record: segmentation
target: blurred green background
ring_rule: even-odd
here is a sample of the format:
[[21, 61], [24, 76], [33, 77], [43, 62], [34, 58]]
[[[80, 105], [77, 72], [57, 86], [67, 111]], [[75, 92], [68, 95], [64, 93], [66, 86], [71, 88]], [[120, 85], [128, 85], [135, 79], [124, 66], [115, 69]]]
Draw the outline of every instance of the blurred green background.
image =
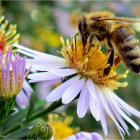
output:
[[[5, 16], [10, 22], [17, 24], [18, 31], [21, 35], [20, 42], [21, 44], [36, 50], [49, 53], [54, 54], [60, 55], [56, 52], [61, 49], [60, 36], [66, 37], [70, 38], [70, 35], [76, 33], [77, 24], [77, 20], [79, 16], [86, 12], [92, 12], [96, 11], [107, 10], [113, 12], [116, 16], [140, 18], [140, 2], [125, 1], [115, 2], [111, 1], [107, 2], [103, 1], [98, 2], [96, 1], [85, 1], [79, 0], [75, 1], [70, 1], [66, 0], [66, 1], [35, 1], [1, 1], [1, 9], [0, 14]], [[140, 110], [140, 76], [133, 73], [129, 72], [127, 80], [126, 78], [121, 81], [128, 81], [128, 86], [125, 88], [121, 88], [115, 91], [117, 95], [118, 95], [128, 103], [139, 110]], [[76, 103], [72, 103], [68, 105], [61, 108], [58, 112], [62, 112], [66, 111], [68, 115], [74, 116], [74, 120], [72, 126], [80, 127], [84, 131], [95, 131], [100, 133], [104, 137], [100, 123], [96, 122], [89, 112], [83, 119], [78, 119], [76, 112]], [[39, 98], [46, 99], [45, 98], [51, 89], [46, 84], [42, 83], [40, 84], [36, 84], [32, 85], [37, 92]], [[113, 124], [108, 117], [109, 135], [109, 139], [115, 139], [120, 138], [119, 134]], [[140, 132], [137, 132], [128, 124], [130, 128], [130, 137], [125, 137], [131, 139], [140, 139]], [[140, 24], [132, 27], [135, 31], [139, 39], [140, 37]], [[122, 74], [126, 68], [122, 64], [118, 70]], [[136, 122], [140, 124], [140, 120], [133, 117], [136, 121]]]

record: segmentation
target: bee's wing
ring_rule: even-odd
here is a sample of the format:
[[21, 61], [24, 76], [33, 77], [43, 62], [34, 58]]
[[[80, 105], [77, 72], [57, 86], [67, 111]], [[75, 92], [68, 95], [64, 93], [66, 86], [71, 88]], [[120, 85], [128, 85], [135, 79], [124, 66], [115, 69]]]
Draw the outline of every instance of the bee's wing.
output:
[[106, 18], [102, 17], [96, 20], [113, 20], [117, 22], [121, 22], [134, 23], [140, 23], [140, 19], [134, 18], [120, 17], [104, 17]]

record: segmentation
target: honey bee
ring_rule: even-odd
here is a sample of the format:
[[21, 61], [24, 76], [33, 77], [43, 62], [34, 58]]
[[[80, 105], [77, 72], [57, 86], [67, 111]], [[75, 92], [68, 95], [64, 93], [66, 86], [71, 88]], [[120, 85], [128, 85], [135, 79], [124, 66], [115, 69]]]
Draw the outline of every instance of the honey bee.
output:
[[106, 44], [107, 48], [110, 53], [107, 64], [110, 65], [104, 69], [104, 74], [107, 75], [109, 74], [110, 70], [113, 65], [114, 61], [114, 49], [116, 49], [119, 55], [118, 58], [123, 60], [123, 61], [130, 70], [138, 74], [140, 73], [140, 45], [135, 33], [132, 29], [128, 24], [136, 22], [140, 22], [140, 20], [139, 19], [120, 17], [115, 17], [113, 13], [104, 11], [102, 12], [97, 12], [88, 14], [84, 14], [78, 21], [78, 28], [81, 38], [84, 47], [86, 46], [88, 38], [90, 43], [89, 50], [94, 44], [92, 43], [95, 38], [98, 42], [102, 44]]

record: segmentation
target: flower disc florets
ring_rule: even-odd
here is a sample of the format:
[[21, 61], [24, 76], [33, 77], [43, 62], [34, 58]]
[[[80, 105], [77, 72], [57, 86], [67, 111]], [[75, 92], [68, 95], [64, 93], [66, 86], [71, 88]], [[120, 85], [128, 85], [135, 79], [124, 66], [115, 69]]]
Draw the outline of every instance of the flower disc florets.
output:
[[60, 139], [64, 139], [76, 133], [77, 131], [78, 133], [79, 128], [74, 128], [70, 127], [70, 125], [72, 122], [73, 118], [69, 116], [66, 116], [65, 119], [63, 115], [63, 117], [56, 114], [51, 114], [50, 116], [49, 114], [49, 119], [47, 123], [49, 124], [53, 131], [53, 139], [55, 140]]
[[103, 54], [100, 47], [98, 45], [94, 45], [94, 47], [89, 48], [89, 42], [84, 48], [82, 42], [78, 37], [76, 41], [72, 38], [70, 43], [68, 39], [65, 44], [63, 37], [62, 39], [61, 37], [61, 41], [63, 45], [63, 47], [61, 51], [61, 53], [67, 60], [69, 67], [70, 67], [77, 70], [79, 74], [81, 74], [82, 77], [93, 80], [96, 84], [103, 86], [109, 87], [114, 90], [115, 89], [116, 89], [119, 87], [124, 87], [128, 84], [126, 83], [120, 83], [116, 81], [118, 79], [127, 77], [127, 75], [128, 71], [127, 71], [123, 74], [116, 74], [115, 69], [118, 65], [120, 62], [116, 55], [116, 58], [109, 74], [107, 75], [104, 74], [104, 69], [108, 66], [107, 64], [109, 56], [108, 54]]

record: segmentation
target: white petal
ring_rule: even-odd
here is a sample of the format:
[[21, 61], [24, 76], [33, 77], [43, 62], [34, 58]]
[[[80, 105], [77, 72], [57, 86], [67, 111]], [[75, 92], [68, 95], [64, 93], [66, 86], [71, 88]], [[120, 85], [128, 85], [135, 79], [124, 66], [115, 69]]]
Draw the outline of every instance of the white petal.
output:
[[108, 102], [110, 105], [112, 109], [112, 110], [116, 116], [116, 117], [119, 121], [123, 128], [124, 128], [128, 135], [130, 135], [129, 130], [128, 132], [128, 127], [124, 120], [123, 119], [120, 115], [120, 114], [116, 109], [114, 105], [113, 105], [111, 100], [110, 100], [108, 96]]
[[[99, 108], [100, 112], [100, 118], [102, 127], [105, 135], [107, 136], [108, 135], [108, 131], [107, 124], [104, 111], [103, 109], [103, 105], [100, 98], [99, 97], [98, 95], [98, 100], [99, 106], [100, 110]], [[98, 86], [95, 86], [97, 90], [97, 94], [99, 94], [98, 91], [99, 93], [98, 89]]]
[[74, 69], [70, 69], [69, 68], [65, 69], [48, 69], [48, 71], [55, 75], [62, 77], [71, 75], [76, 73], [78, 72]]
[[92, 133], [84, 132], [78, 132], [78, 134], [77, 132], [75, 136], [77, 137], [77, 140], [91, 140], [92, 139], [91, 134]]
[[140, 112], [134, 108], [129, 105], [116, 95], [114, 93], [112, 94], [116, 100], [121, 106], [124, 110], [124, 111], [127, 110], [128, 111], [132, 114], [138, 117], [139, 119], [140, 117]]
[[66, 138], [66, 139], [63, 140], [92, 140], [92, 137], [91, 133], [85, 132], [80, 132], [76, 133], [76, 134]]
[[69, 103], [78, 95], [82, 88], [84, 84], [85, 80], [83, 79], [78, 80], [80, 79], [76, 80], [75, 80], [70, 87], [67, 88], [62, 97], [62, 103], [64, 104], [68, 104]]
[[101, 120], [100, 119], [100, 110], [99, 106], [98, 101], [95, 102], [93, 98], [90, 96], [90, 110], [93, 116], [96, 120], [97, 121]]
[[51, 86], [57, 83], [60, 83], [62, 80], [62, 78], [58, 78], [58, 79], [51, 80], [45, 81], [45, 82], [47, 86]]
[[16, 100], [17, 104], [22, 108], [25, 108], [28, 104], [29, 106], [29, 97], [25, 95], [26, 94], [22, 91], [17, 95]]
[[91, 133], [92, 137], [92, 140], [102, 140], [104, 139], [100, 136], [102, 135], [98, 135], [100, 134], [93, 132], [95, 133]]
[[76, 133], [76, 134], [66, 138], [66, 139], [63, 140], [102, 140], [104, 139], [100, 136], [102, 135], [98, 135], [100, 134], [93, 132], [95, 133], [83, 132], [83, 131]]
[[39, 72], [37, 73], [29, 74], [28, 77], [30, 79], [43, 81], [46, 80], [53, 80], [59, 78], [61, 78], [56, 75], [54, 75], [49, 72]]
[[112, 102], [115, 107], [122, 117], [127, 121], [137, 130], [139, 130], [139, 126], [129, 117], [121, 110], [116, 101], [114, 98], [114, 96], [110, 96]]
[[108, 131], [107, 124], [104, 111], [103, 108], [103, 104], [102, 106], [101, 101], [99, 101], [100, 113], [100, 118], [102, 127], [105, 135], [107, 136], [108, 135]]
[[96, 92], [97, 92], [95, 88], [95, 85], [94, 85], [92, 80], [88, 80], [87, 83], [87, 87], [89, 91], [90, 94], [94, 100], [95, 101], [97, 101], [97, 96]]
[[[33, 59], [26, 59], [26, 67], [32, 66], [34, 70], [35, 68], [40, 70], [41, 69], [42, 70], [46, 70], [47, 72], [47, 69], [53, 68], [57, 69], [55, 68], [62, 68], [67, 66], [66, 61], [67, 60], [62, 61], [54, 60], [47, 60], [49, 59], [44, 60], [44, 58], [39, 60]], [[39, 68], [40, 66], [40, 69]]]
[[75, 135], [71, 135], [73, 136], [70, 136], [64, 139], [65, 140], [78, 140]]
[[119, 124], [114, 116], [110, 107], [107, 101], [107, 96], [104, 95], [108, 93], [106, 93], [107, 91], [106, 92], [103, 88], [101, 93], [100, 91], [99, 93], [103, 106], [107, 113], [114, 122], [119, 130], [120, 130], [125, 134], [124, 130], [123, 129]]
[[30, 83], [42, 82], [42, 80], [36, 80], [32, 79], [34, 80], [29, 80], [29, 84]]
[[18, 49], [18, 52], [28, 56], [30, 57], [34, 57], [35, 55], [25, 51]]
[[77, 109], [77, 113], [79, 118], [80, 118], [84, 117], [88, 109], [89, 103], [89, 94], [88, 90], [86, 86], [86, 85], [85, 83], [80, 94], [80, 96], [78, 100]]
[[26, 53], [26, 56], [28, 52], [28, 56], [33, 55], [32, 57], [37, 58], [35, 59], [45, 58], [49, 60], [49, 59], [52, 60], [60, 60], [61, 61], [62, 60], [63, 62], [64, 59], [60, 57], [55, 56], [41, 52], [34, 50], [28, 48], [18, 44], [13, 43], [15, 44], [11, 44], [14, 46], [21, 49], [22, 50], [24, 50], [22, 52], [23, 54]]
[[57, 100], [61, 98], [64, 91], [71, 85], [72, 85], [72, 84], [74, 81], [79, 79], [81, 77], [78, 76], [76, 76], [72, 78], [62, 84], [56, 88], [47, 96], [47, 100], [48, 102], [52, 102]]
[[28, 95], [29, 97], [33, 91], [33, 90], [29, 83], [25, 80], [24, 79], [23, 88]]

